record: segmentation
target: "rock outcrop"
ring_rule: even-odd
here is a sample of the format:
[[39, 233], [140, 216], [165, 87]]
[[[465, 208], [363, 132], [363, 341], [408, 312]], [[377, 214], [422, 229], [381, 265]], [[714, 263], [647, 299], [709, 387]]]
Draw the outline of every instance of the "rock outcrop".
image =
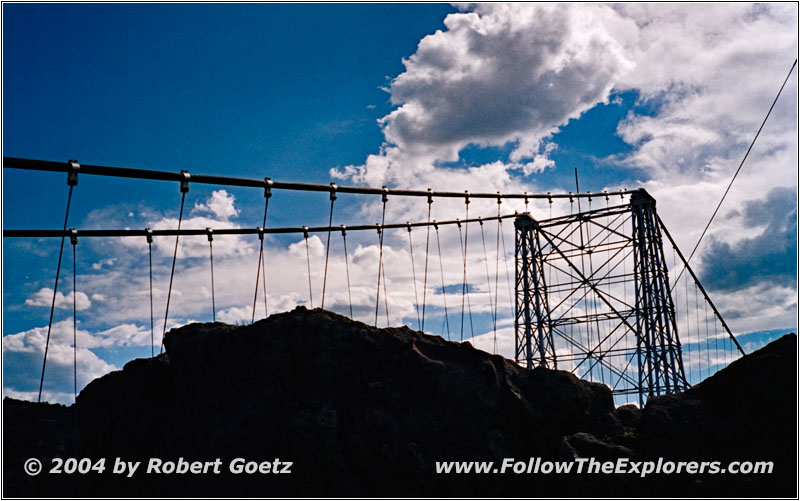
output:
[[[69, 408], [4, 400], [5, 496], [247, 497], [348, 496], [578, 496], [703, 494], [715, 483], [705, 477], [670, 479], [611, 475], [435, 474], [436, 461], [493, 461], [499, 466], [504, 459], [595, 457], [599, 459], [660, 456], [699, 460], [706, 457], [781, 461], [781, 489], [751, 495], [787, 495], [791, 475], [783, 468], [794, 455], [795, 398], [794, 394], [795, 336], [787, 337], [744, 359], [682, 395], [653, 398], [642, 411], [629, 405], [615, 410], [608, 387], [580, 380], [565, 372], [542, 369], [526, 370], [503, 358], [474, 349], [469, 343], [453, 343], [405, 328], [377, 329], [328, 312], [300, 308], [240, 328], [220, 323], [194, 324], [170, 331], [165, 338], [166, 355], [133, 361], [120, 370], [93, 381], [79, 395], [77, 405]], [[135, 475], [90, 474], [68, 479], [47, 475], [26, 478], [17, 464], [31, 456], [24, 448], [38, 442], [37, 457], [91, 457], [145, 462]], [[220, 475], [144, 474], [149, 457], [172, 461], [222, 461]], [[234, 457], [254, 461], [292, 461], [291, 474], [231, 474], [226, 467]], [[724, 478], [738, 486], [768, 490], [756, 477]], [[721, 496], [737, 492], [718, 490], [709, 494]], [[771, 396], [763, 392], [765, 383], [773, 388]], [[80, 439], [72, 438], [77, 420]]]

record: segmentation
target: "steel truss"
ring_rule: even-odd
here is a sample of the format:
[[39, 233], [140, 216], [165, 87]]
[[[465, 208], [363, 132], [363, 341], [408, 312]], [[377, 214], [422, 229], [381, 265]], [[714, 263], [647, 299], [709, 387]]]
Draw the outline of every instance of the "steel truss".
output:
[[685, 375], [667, 267], [665, 262], [660, 221], [656, 214], [655, 201], [644, 189], [632, 193], [629, 203], [538, 221], [526, 214], [516, 217], [516, 269], [515, 348], [516, 360], [529, 368], [539, 366], [568, 370], [583, 378], [602, 382], [611, 387], [615, 395], [637, 395], [641, 406], [648, 397], [682, 391], [690, 386]]

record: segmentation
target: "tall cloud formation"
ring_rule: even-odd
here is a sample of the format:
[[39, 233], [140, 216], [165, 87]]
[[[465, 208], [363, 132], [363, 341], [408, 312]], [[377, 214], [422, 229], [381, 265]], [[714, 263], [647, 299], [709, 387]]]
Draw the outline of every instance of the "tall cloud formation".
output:
[[516, 160], [533, 158], [538, 151], [538, 140], [569, 119], [606, 100], [614, 84], [635, 66], [624, 50], [625, 38], [635, 34], [636, 24], [621, 17], [609, 7], [601, 5], [533, 5], [499, 4], [476, 6], [474, 11], [448, 16], [443, 23], [448, 29], [423, 38], [416, 53], [405, 61], [406, 71], [393, 81], [389, 89], [392, 103], [399, 107], [382, 120], [387, 141], [409, 152], [435, 155], [441, 160], [457, 160], [459, 150], [470, 144], [495, 145], [516, 142], [517, 146], [511, 157]]
[[789, 59], [796, 51], [797, 12], [791, 5], [675, 5], [481, 4], [467, 6], [443, 20], [447, 29], [422, 38], [416, 52], [404, 61], [405, 69], [387, 88], [396, 109], [380, 120], [386, 139], [382, 154], [371, 156], [363, 166], [351, 166], [338, 174], [366, 181], [402, 182], [409, 178], [404, 170], [422, 171], [435, 162], [458, 160], [458, 152], [468, 145], [495, 146], [513, 142], [512, 167], [524, 166], [527, 174], [551, 164], [531, 161], [546, 153], [546, 140], [561, 126], [598, 104], [607, 102], [612, 91], [637, 90], [644, 100], [656, 100], [661, 108], [657, 116], [630, 116], [619, 128], [620, 137], [636, 147], [627, 164], [653, 171], [682, 165], [707, 167], [708, 157], [720, 156], [731, 143], [748, 140], [775, 90], [776, 81], [788, 68]]
[[[406, 69], [385, 88], [396, 108], [379, 121], [386, 139], [379, 153], [368, 157], [364, 163], [331, 171], [335, 177], [378, 186], [382, 184], [413, 188], [446, 186], [450, 190], [544, 191], [563, 187], [542, 186], [535, 173], [558, 167], [550, 156], [558, 149], [556, 132], [573, 119], [618, 93], [633, 90], [643, 111], [631, 109], [617, 127], [617, 135], [632, 147], [629, 152], [602, 159], [628, 169], [627, 185], [642, 185], [659, 200], [659, 212], [685, 251], [692, 248], [757, 130], [797, 52], [797, 9], [791, 4], [469, 4], [444, 19], [445, 29], [422, 38], [415, 53], [403, 61]], [[764, 247], [755, 244], [763, 230], [729, 214], [738, 208], [773, 196], [777, 187], [796, 185], [797, 147], [797, 79], [795, 71], [692, 265], [701, 271], [712, 266], [714, 257], [744, 250], [753, 263], [770, 263]], [[511, 153], [487, 164], [458, 167], [459, 153], [468, 147], [504, 146]], [[780, 277], [765, 267], [729, 257], [726, 262], [750, 285], [771, 283]], [[744, 310], [735, 288], [717, 282], [725, 290], [719, 301], [735, 317], [755, 314]], [[797, 247], [791, 224], [771, 225], [769, 238], [788, 239], [787, 248]], [[796, 312], [796, 302], [787, 300], [788, 309], [776, 318], [785, 323]], [[397, 201], [398, 211], [416, 210]], [[717, 268], [705, 276], [722, 277]]]

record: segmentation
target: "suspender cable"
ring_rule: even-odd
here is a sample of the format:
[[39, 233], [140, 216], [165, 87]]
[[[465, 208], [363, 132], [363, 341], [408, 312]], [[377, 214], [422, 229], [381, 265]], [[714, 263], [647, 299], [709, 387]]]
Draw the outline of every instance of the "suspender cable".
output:
[[313, 300], [312, 285], [310, 265], [310, 258], [307, 227], [304, 227], [304, 236], [305, 244], [307, 259], [307, 273], [308, 279], [309, 299], [309, 303], [312, 310], [313, 308]]
[[149, 290], [151, 337], [151, 357], [154, 357], [154, 321], [153, 298], [153, 284], [152, 261], [152, 247], [153, 237], [151, 228], [146, 228], [146, 237], [148, 245], [149, 265]]
[[479, 224], [481, 232], [482, 241], [484, 253], [484, 259], [488, 290], [490, 305], [490, 313], [492, 314], [493, 324], [493, 353], [497, 353], [496, 324], [493, 312], [494, 312], [494, 306], [488, 264], [488, 260], [485, 241], [485, 234], [483, 226], [483, 221], [479, 219]]
[[[169, 284], [167, 300], [165, 312], [165, 316], [160, 347], [160, 353], [163, 352], [164, 342], [171, 296], [171, 291], [173, 283], [179, 240], [179, 234], [176, 234], [175, 244]], [[181, 201], [178, 224], [178, 230], [180, 230], [185, 201], [186, 194], [189, 190], [189, 186], [188, 182], [190, 178], [190, 174], [186, 171], [181, 171], [184, 180], [180, 183]]]
[[511, 286], [510, 275], [508, 265], [508, 256], [505, 244], [504, 233], [502, 229], [502, 220], [498, 220], [499, 225], [500, 229], [500, 236], [503, 252], [505, 268], [506, 276], [507, 290], [508, 288], [509, 305], [513, 308], [514, 304], [513, 296], [511, 290]]
[[326, 248], [324, 272], [322, 297], [321, 304], [321, 308], [324, 309], [327, 277], [328, 263], [330, 244], [330, 240], [332, 220], [334, 205], [336, 198], [336, 189], [337, 187], [335, 183], [331, 183], [330, 202], [330, 209]]
[[[263, 249], [264, 245], [263, 243], [264, 233], [263, 229], [266, 225], [267, 214], [269, 201], [272, 195], [272, 187], [273, 183], [268, 176], [265, 180], [264, 191], [265, 203], [262, 223], [261, 227], [258, 227], [258, 233], [260, 244], [259, 256], [257, 266], [257, 271], [251, 322], [254, 322], [257, 298], [258, 295], [259, 281], [261, 270], [264, 265]], [[264, 292], [265, 318], [268, 314], [265, 278], [262, 279]], [[264, 268], [264, 275], [266, 274], [266, 270]]]
[[[499, 218], [498, 220], [496, 238], [496, 251], [495, 258], [496, 256], [495, 271], [495, 290], [493, 318], [494, 325], [496, 330], [498, 312], [499, 296], [499, 267], [500, 245], [500, 231]], [[498, 214], [500, 214], [501, 208], [502, 200], [498, 195], [497, 204]]]
[[[426, 244], [425, 263], [423, 289], [423, 301], [422, 314], [421, 331], [424, 331], [424, 326], [426, 306], [427, 283], [429, 251], [430, 233], [430, 229], [431, 207], [433, 202], [433, 198], [430, 194], [428, 197], [428, 212], [426, 230]], [[429, 193], [432, 190], [428, 189]]]
[[[261, 277], [260, 276], [263, 260], [263, 244], [264, 234], [263, 227], [257, 227], [257, 232], [260, 243], [260, 249], [257, 265], [256, 286], [255, 286], [253, 303], [251, 319], [251, 323], [253, 323], [255, 318], [255, 314], [258, 296], [259, 282]], [[265, 305], [265, 317], [266, 315], [266, 303]]]
[[383, 288], [384, 296], [383, 294], [384, 300], [385, 313], [386, 321], [386, 326], [389, 327], [390, 325], [388, 306], [388, 296], [387, 285], [386, 272], [386, 268], [385, 263], [382, 269]]
[[[463, 240], [461, 237], [461, 225], [459, 222], [458, 226], [460, 239], [462, 247], [463, 276], [462, 283], [462, 293], [461, 316], [460, 341], [463, 341], [464, 316], [465, 310], [465, 303], [467, 288], [467, 246], [466, 246], [468, 235], [468, 227], [465, 227]], [[469, 219], [468, 212], [469, 214], [469, 195], [466, 191], [465, 202], [465, 208], [466, 214], [465, 219]]]
[[417, 315], [418, 323], [418, 328], [421, 332], [422, 328], [420, 313], [418, 298], [417, 286], [415, 272], [415, 266], [414, 262], [412, 241], [411, 234], [411, 228], [410, 223], [407, 229], [410, 253], [411, 264], [412, 272], [412, 279], [414, 284], [415, 302], [415, 306]]
[[346, 226], [340, 225], [341, 229], [343, 241], [344, 254], [346, 269], [346, 277], [347, 281], [348, 295], [350, 314], [350, 318], [353, 319], [353, 313], [351, 291], [349, 271], [349, 263], [347, 251], [346, 238]]
[[470, 323], [471, 332], [474, 337], [474, 328], [472, 320], [471, 305], [469, 296], [469, 292], [466, 288], [466, 239], [462, 238], [461, 225], [457, 223], [459, 233], [462, 255], [464, 258], [464, 280], [462, 283], [462, 302], [461, 325], [461, 341], [463, 341], [464, 313], [464, 299], [466, 296], [466, 301]]
[[379, 257], [378, 278], [376, 294], [375, 325], [377, 328], [377, 322], [379, 307], [381, 280], [381, 276], [383, 260], [383, 242], [384, 234], [382, 230], [385, 222], [385, 218], [386, 204], [388, 200], [387, 189], [384, 185], [383, 189], [382, 200], [382, 214], [380, 226], [378, 227], [379, 243]]
[[212, 311], [212, 318], [214, 322], [216, 322], [215, 307], [215, 294], [214, 279], [213, 256], [213, 230], [210, 228], [206, 228], [209, 247], [211, 282]]
[[438, 225], [434, 219], [433, 226], [435, 230], [437, 245], [439, 261], [440, 265], [440, 269], [442, 288], [442, 293], [445, 316], [444, 321], [446, 328], [448, 342], [451, 339], [450, 332], [449, 322], [446, 299], [446, 289], [443, 270], [443, 266], [440, 242], [439, 233], [439, 229]]
[[[41, 397], [45, 372], [50, 339], [57, 292], [65, 237], [62, 235], [59, 253], [57, 268], [50, 313], [41, 376], [37, 402], [41, 402]], [[80, 166], [75, 160], [69, 160], [68, 165], [68, 180], [69, 190], [63, 229], [66, 231], [73, 190], [78, 181], [78, 173]]]
[[72, 228], [70, 230], [72, 234], [70, 237], [73, 253], [73, 361], [74, 383], [74, 394], [75, 402], [77, 402], [77, 298], [76, 275], [77, 268], [76, 263], [76, 256], [77, 234], [76, 229]]

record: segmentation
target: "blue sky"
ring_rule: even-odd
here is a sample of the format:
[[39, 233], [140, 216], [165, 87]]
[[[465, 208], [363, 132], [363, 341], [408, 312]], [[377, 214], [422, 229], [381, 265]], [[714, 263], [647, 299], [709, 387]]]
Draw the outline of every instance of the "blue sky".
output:
[[[311, 182], [480, 191], [574, 191], [574, 168], [579, 169], [582, 191], [644, 186], [658, 198], [660, 212], [686, 252], [693, 246], [797, 53], [797, 10], [791, 5], [529, 5], [485, 5], [463, 10], [444, 4], [297, 5], [3, 4], [3, 155], [93, 164]], [[795, 73], [694, 263], [736, 333], [762, 332], [754, 346], [796, 327], [797, 77]], [[145, 243], [95, 241], [79, 243], [79, 285], [87, 296], [80, 323], [86, 337], [84, 381], [122, 365], [128, 358], [149, 354], [149, 310], [143, 309]], [[6, 393], [25, 397], [35, 389], [38, 341], [50, 310], [38, 299], [53, 282], [58, 242], [3, 239], [3, 319], [4, 345]], [[75, 194], [69, 225], [83, 228], [170, 226], [178, 214], [179, 192], [171, 183], [107, 179], [83, 175]], [[66, 199], [65, 175], [3, 170], [3, 228], [60, 228]], [[187, 201], [187, 224], [253, 226], [259, 224], [264, 201], [259, 190], [193, 186]], [[218, 317], [231, 322], [250, 320], [254, 241], [241, 239], [219, 244], [220, 270], [231, 279], [218, 284]], [[205, 281], [205, 241], [186, 242], [175, 283], [180, 294], [169, 317], [177, 323], [210, 319]], [[327, 195], [283, 193], [271, 200], [269, 226], [326, 224]], [[400, 269], [408, 256], [404, 231], [387, 239], [394, 291], [391, 322], [417, 325], [408, 280]], [[355, 305], [365, 321], [374, 308], [373, 259], [377, 235], [349, 235], [356, 283], [364, 275]], [[335, 224], [379, 221], [379, 201], [341, 195], [336, 206]], [[266, 241], [275, 266], [291, 270], [305, 265], [305, 244], [294, 235]], [[477, 228], [470, 228], [477, 334], [492, 334], [491, 316], [479, 305], [484, 279]], [[308, 300], [303, 281], [276, 275], [274, 309], [288, 309]], [[387, 221], [424, 220], [425, 203], [391, 201]], [[156, 288], [163, 289], [171, 255], [170, 242], [156, 242]], [[71, 385], [68, 368], [53, 364], [53, 399]], [[436, 202], [434, 218], [462, 217], [463, 204]], [[458, 255], [458, 235], [449, 229], [443, 239], [445, 257]], [[459, 282], [457, 260], [447, 259], [447, 290]], [[70, 292], [71, 256], [66, 256], [60, 292]], [[413, 233], [417, 266], [424, 255], [424, 232]], [[441, 308], [436, 307], [430, 331], [441, 333]], [[498, 331], [513, 346], [507, 314]], [[496, 206], [475, 204], [472, 213], [491, 215]], [[492, 252], [497, 228], [488, 224], [486, 238]], [[323, 251], [324, 235], [311, 242], [311, 253]], [[511, 308], [500, 284], [498, 309]], [[69, 320], [66, 304], [56, 312], [56, 322]], [[320, 271], [314, 263], [315, 295], [321, 291]], [[340, 240], [334, 239], [333, 256], [341, 262]], [[345, 311], [343, 299], [334, 295], [334, 309]], [[514, 247], [509, 223], [506, 244]], [[428, 289], [438, 298], [441, 283]]]

